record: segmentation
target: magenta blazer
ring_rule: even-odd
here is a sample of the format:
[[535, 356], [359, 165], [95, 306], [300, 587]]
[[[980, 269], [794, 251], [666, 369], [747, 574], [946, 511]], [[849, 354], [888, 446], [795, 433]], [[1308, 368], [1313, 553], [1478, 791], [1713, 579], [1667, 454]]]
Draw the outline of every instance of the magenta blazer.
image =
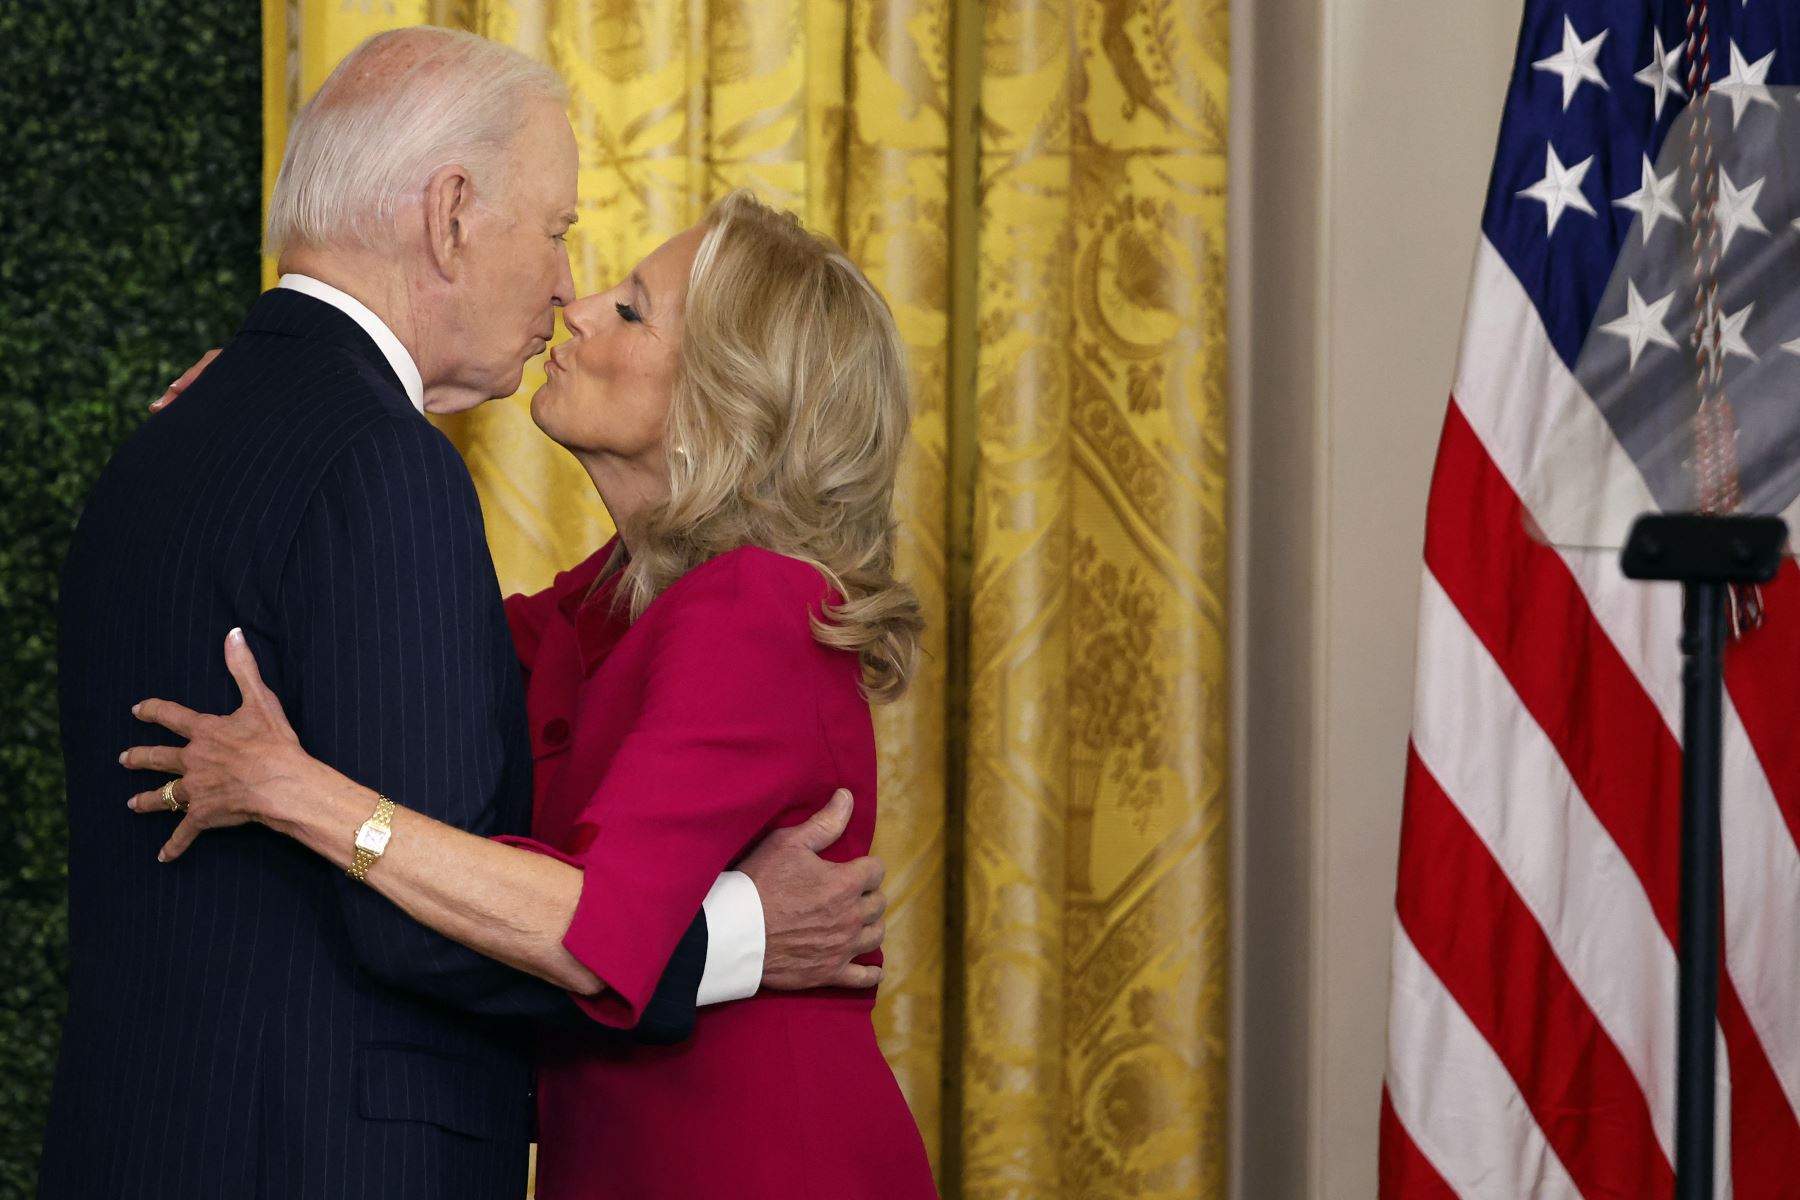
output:
[[[577, 1002], [598, 1025], [629, 1026], [639, 1018], [667, 962], [713, 882], [770, 831], [806, 820], [840, 786], [852, 789], [857, 805], [848, 832], [825, 856], [839, 862], [868, 853], [874, 831], [877, 793], [875, 740], [856, 655], [819, 645], [808, 620], [836, 596], [812, 566], [752, 546], [721, 555], [680, 578], [632, 624], [614, 601], [616, 575], [589, 597], [591, 585], [614, 549], [611, 543], [540, 594], [509, 599], [506, 607], [527, 681], [536, 786], [533, 838], [510, 840], [583, 868], [586, 880], [564, 946], [606, 984], [606, 992]], [[537, 1063], [540, 1142], [538, 1192], [541, 1199], [880, 1196], [897, 1200], [936, 1195], [916, 1125], [874, 1037], [874, 990], [771, 993], [701, 1009], [693, 1037], [675, 1046], [630, 1045], [583, 1029], [545, 1029]]]

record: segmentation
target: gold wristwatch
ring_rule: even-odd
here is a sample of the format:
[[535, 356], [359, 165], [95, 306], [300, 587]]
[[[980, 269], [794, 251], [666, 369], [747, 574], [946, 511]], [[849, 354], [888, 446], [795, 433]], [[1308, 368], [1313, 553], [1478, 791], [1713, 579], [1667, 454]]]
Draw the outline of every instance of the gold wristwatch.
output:
[[391, 821], [396, 806], [386, 796], [379, 796], [373, 815], [359, 827], [355, 835], [355, 857], [346, 874], [355, 880], [364, 881], [367, 871], [384, 853], [392, 834]]

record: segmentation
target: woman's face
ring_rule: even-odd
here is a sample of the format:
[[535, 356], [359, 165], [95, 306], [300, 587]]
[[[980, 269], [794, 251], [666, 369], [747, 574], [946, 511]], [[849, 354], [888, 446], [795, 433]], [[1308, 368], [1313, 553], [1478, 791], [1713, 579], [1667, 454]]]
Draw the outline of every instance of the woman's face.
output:
[[573, 337], [553, 351], [546, 366], [546, 380], [532, 399], [532, 418], [544, 432], [584, 460], [615, 459], [666, 480], [663, 440], [683, 330], [688, 281], [705, 228], [696, 226], [670, 239], [644, 259], [627, 278], [608, 291], [581, 298], [563, 310], [563, 321]]

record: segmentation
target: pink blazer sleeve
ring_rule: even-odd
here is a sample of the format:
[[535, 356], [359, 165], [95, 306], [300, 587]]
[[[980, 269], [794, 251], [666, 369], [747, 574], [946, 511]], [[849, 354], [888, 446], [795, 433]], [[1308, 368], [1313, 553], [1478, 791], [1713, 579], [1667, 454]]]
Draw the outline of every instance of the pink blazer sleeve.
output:
[[704, 565], [677, 582], [640, 620], [653, 621], [646, 689], [635, 719], [582, 817], [597, 826], [597, 836], [580, 858], [586, 879], [564, 946], [610, 989], [582, 1005], [600, 1023], [626, 1028], [636, 1023], [681, 936], [717, 875], [740, 857], [798, 799], [823, 801], [829, 791], [829, 754], [820, 731], [818, 689], [830, 652], [811, 637], [807, 612], [825, 596], [825, 584], [812, 568], [756, 550], [740, 550]]

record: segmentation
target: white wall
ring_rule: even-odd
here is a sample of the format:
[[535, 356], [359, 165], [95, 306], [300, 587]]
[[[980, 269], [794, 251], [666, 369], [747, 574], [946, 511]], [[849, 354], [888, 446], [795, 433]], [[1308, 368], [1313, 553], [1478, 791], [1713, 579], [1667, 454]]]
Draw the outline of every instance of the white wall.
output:
[[1233, 260], [1235, 453], [1237, 755], [1236, 1194], [1248, 1200], [1374, 1197], [1379, 1094], [1384, 1066], [1387, 968], [1404, 755], [1410, 716], [1416, 606], [1426, 489], [1455, 364], [1463, 300], [1523, 0], [1234, 0]]

